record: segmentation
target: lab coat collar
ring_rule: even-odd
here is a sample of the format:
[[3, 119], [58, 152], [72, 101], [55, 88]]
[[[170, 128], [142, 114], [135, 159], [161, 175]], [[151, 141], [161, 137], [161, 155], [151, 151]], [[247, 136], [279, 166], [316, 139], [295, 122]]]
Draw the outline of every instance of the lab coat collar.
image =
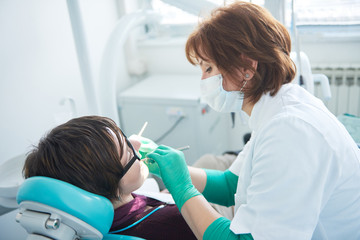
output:
[[290, 83], [283, 85], [275, 96], [270, 96], [270, 93], [263, 94], [262, 96], [259, 100], [254, 106], [252, 110], [251, 115], [249, 119], [249, 126], [251, 130], [256, 132], [265, 124], [270, 120], [272, 116], [279, 112], [283, 109], [284, 105], [283, 97], [285, 93], [289, 91], [294, 84]]

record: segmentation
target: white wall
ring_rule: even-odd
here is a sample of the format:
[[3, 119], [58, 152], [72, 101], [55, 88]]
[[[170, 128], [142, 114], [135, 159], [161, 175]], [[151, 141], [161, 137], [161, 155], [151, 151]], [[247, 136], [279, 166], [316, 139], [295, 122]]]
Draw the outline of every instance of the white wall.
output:
[[[0, 163], [16, 155], [29, 150], [29, 146], [36, 143], [47, 130], [71, 117], [71, 109], [68, 102], [63, 106], [58, 103], [65, 97], [72, 97], [75, 101], [78, 115], [85, 115], [89, 113], [83, 89], [80, 71], [74, 43], [66, 1], [60, 0], [2, 0], [0, 4], [0, 106], [1, 113], [0, 126], [1, 133], [0, 139]], [[98, 78], [98, 67], [103, 47], [108, 36], [117, 19], [115, 2], [111, 0], [104, 1], [84, 0], [79, 3], [83, 17], [93, 77]]]
[[[37, 144], [38, 140], [50, 129], [74, 116], [68, 101], [62, 106], [59, 101], [67, 97], [74, 99], [77, 110], [77, 116], [90, 114], [83, 87], [66, 0], [1, 0], [0, 5], [0, 133], [0, 164], [15, 156], [30, 150], [32, 144]], [[91, 68], [91, 74], [97, 82], [100, 61], [104, 45], [110, 33], [118, 18], [115, 0], [80, 0], [80, 9], [83, 18]], [[24, 232], [14, 220], [16, 210], [0, 217], [0, 239], [24, 239]], [[6, 210], [0, 206], [0, 215]]]

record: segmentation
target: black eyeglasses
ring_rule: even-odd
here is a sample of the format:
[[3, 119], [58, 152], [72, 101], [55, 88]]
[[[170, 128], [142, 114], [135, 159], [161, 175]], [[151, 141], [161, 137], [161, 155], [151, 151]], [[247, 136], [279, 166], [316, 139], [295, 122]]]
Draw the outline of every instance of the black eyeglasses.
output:
[[136, 160], [140, 160], [140, 159], [136, 153], [136, 152], [133, 147], [132, 145], [126, 136], [122, 131], [120, 128], [120, 131], [125, 139], [127, 144], [129, 148], [131, 148], [133, 155], [133, 156], [130, 161], [126, 164], [120, 177], [121, 179], [124, 176], [134, 163]]

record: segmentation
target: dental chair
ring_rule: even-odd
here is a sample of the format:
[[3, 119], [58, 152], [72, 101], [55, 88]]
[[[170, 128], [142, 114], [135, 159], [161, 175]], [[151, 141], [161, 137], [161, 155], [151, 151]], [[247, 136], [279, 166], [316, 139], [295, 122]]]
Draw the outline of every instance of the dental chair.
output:
[[315, 84], [319, 84], [322, 92], [322, 99], [325, 103], [331, 99], [331, 92], [330, 87], [329, 80], [327, 76], [323, 74], [313, 74], [312, 71], [310, 61], [308, 57], [304, 52], [299, 52], [299, 57], [297, 52], [291, 52], [290, 55], [291, 58], [294, 62], [297, 68], [296, 74], [294, 80], [294, 82], [305, 88], [308, 92], [314, 95]]
[[19, 189], [17, 195], [17, 201], [19, 204], [19, 212], [15, 219], [29, 234], [26, 240], [64, 240], [87, 239], [124, 240], [139, 240], [143, 238], [129, 236], [110, 234], [108, 233], [113, 221], [114, 211], [112, 203], [104, 197], [91, 193], [65, 182], [56, 179], [45, 177], [32, 177], [24, 181]]

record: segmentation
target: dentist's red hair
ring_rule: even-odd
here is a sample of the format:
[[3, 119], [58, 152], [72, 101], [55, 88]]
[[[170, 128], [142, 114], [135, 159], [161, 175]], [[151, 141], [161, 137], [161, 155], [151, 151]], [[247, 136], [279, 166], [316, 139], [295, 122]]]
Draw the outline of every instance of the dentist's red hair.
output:
[[[291, 82], [295, 76], [296, 70], [295, 63], [290, 59], [291, 43], [291, 38], [286, 28], [278, 21], [265, 9], [255, 4], [240, 1], [232, 4], [215, 9], [209, 17], [198, 24], [197, 28], [190, 34], [187, 41], [185, 50], [187, 59], [192, 64], [197, 66], [199, 58], [214, 63], [227, 80], [234, 82], [237, 86], [241, 86], [243, 80], [237, 77], [238, 69], [251, 70], [254, 75], [244, 92], [249, 101], [256, 103], [260, 98], [262, 94], [269, 92], [273, 97], [283, 84]], [[256, 70], [251, 64], [249, 58], [258, 62]]]

